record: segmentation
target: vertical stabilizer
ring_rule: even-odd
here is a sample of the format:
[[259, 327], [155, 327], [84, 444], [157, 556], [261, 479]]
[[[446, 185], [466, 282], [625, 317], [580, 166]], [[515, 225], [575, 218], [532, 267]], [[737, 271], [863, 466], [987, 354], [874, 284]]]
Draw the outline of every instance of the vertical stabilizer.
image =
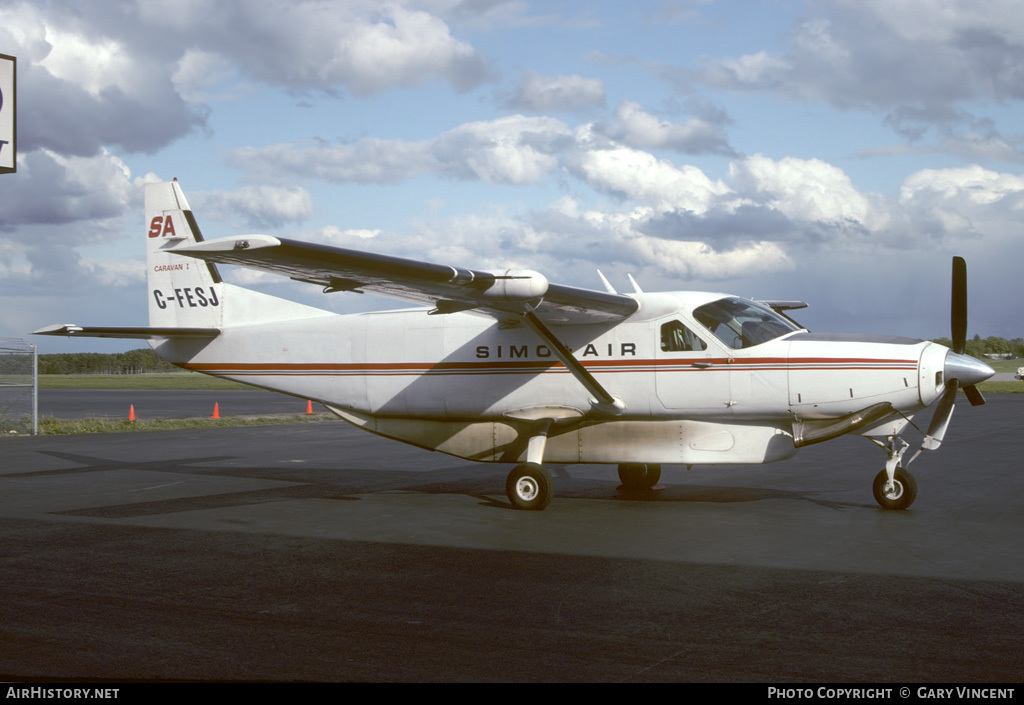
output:
[[215, 265], [192, 261], [167, 252], [171, 247], [203, 241], [195, 219], [177, 181], [146, 184], [145, 190], [145, 220], [147, 231], [147, 265], [149, 298], [149, 324], [155, 327], [195, 327], [220, 328], [223, 323], [224, 286]]
[[151, 327], [168, 328], [172, 327], [222, 329], [227, 327], [335, 315], [329, 312], [223, 282], [216, 265], [172, 253], [173, 248], [204, 241], [197, 222], [177, 180], [169, 182], [150, 183], [145, 185], [145, 215], [147, 250], [147, 272], [149, 295], [149, 323]]

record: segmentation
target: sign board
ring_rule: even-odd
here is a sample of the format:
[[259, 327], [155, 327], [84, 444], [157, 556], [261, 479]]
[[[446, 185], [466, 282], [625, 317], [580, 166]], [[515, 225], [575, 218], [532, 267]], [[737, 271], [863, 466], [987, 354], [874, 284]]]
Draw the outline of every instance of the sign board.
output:
[[0, 174], [16, 172], [16, 57], [0, 54]]

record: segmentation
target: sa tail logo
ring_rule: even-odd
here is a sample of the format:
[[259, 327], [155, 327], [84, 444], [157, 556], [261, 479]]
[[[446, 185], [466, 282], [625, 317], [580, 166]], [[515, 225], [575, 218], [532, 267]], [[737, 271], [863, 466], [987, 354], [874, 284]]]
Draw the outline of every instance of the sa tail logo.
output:
[[150, 238], [164, 237], [176, 235], [171, 216], [157, 216], [152, 219], [148, 236]]

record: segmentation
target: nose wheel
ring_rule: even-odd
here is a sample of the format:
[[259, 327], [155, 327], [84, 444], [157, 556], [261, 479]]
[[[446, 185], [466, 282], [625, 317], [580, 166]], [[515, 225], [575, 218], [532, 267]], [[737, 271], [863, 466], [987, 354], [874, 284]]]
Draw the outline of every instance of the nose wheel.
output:
[[893, 478], [890, 482], [888, 470], [883, 470], [878, 473], [873, 484], [873, 493], [876, 500], [883, 509], [894, 510], [905, 510], [913, 503], [917, 493], [917, 486], [914, 477], [907, 471], [899, 466], [895, 470]]
[[883, 509], [892, 510], [905, 510], [914, 502], [917, 492], [917, 485], [915, 479], [907, 470], [900, 466], [902, 458], [908, 447], [907, 443], [897, 436], [890, 436], [886, 445], [875, 439], [870, 439], [880, 446], [886, 449], [888, 456], [885, 469], [879, 472], [873, 483], [873, 493], [876, 500]]

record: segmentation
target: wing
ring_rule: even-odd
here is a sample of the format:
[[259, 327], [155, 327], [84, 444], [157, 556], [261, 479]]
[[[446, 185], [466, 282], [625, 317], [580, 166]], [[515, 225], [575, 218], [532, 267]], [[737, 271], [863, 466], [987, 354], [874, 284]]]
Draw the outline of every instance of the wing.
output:
[[368, 292], [435, 307], [434, 314], [474, 309], [490, 313], [524, 313], [532, 311], [547, 324], [568, 325], [613, 321], [628, 317], [639, 309], [638, 301], [628, 296], [594, 291], [550, 283], [542, 274], [531, 270], [484, 271], [467, 269], [261, 235], [250, 235], [217, 239], [170, 249], [173, 253], [215, 263], [235, 265], [290, 277], [294, 280], [321, 285], [325, 293], [340, 291]]

